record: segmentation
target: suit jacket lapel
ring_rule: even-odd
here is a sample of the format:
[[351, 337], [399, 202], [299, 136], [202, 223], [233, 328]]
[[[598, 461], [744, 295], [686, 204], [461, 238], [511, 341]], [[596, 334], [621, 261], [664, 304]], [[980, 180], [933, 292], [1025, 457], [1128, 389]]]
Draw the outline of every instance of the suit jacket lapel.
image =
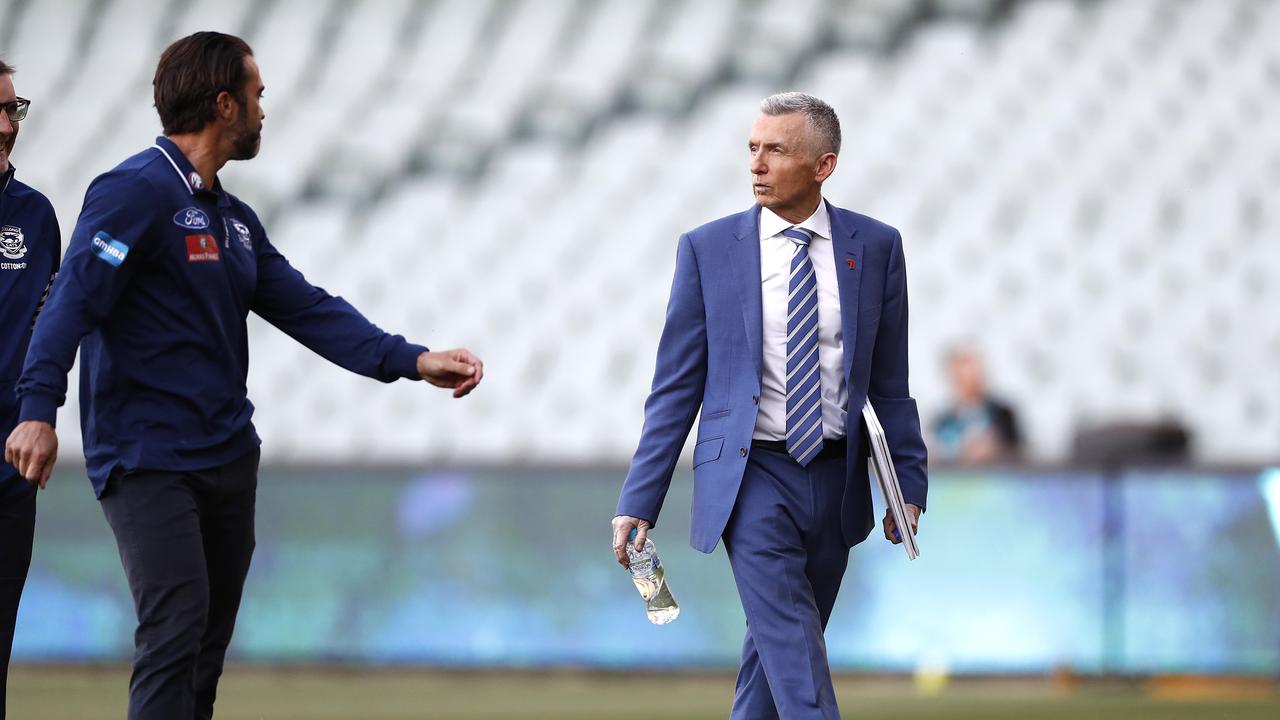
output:
[[762, 379], [762, 308], [759, 227], [760, 209], [758, 205], [744, 213], [735, 234], [735, 239], [730, 248], [734, 283], [736, 287], [742, 309], [749, 349], [755, 367], [757, 383]]
[[846, 379], [851, 377], [858, 328], [859, 292], [863, 261], [863, 242], [855, 238], [856, 228], [846, 220], [839, 209], [827, 202], [827, 206], [832, 231], [836, 273], [838, 280], [842, 320], [843, 368]]

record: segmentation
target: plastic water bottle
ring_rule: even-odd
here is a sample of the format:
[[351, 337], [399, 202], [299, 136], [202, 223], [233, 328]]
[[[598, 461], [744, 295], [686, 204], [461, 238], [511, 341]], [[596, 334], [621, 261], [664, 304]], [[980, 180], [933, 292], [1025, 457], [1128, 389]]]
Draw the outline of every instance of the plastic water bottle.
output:
[[680, 609], [666, 582], [664, 569], [658, 556], [653, 541], [647, 538], [641, 551], [635, 551], [634, 542], [637, 530], [632, 529], [626, 549], [630, 564], [629, 568], [633, 583], [646, 603], [648, 617], [651, 623], [659, 625], [669, 623], [678, 617]]

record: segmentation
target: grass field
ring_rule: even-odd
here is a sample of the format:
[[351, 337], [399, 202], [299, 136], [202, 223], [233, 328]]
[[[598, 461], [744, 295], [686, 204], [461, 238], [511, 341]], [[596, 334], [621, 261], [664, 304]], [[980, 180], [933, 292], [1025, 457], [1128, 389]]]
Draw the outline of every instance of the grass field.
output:
[[[640, 674], [630, 677], [621, 674], [433, 672], [260, 669], [239, 667], [229, 670], [221, 685], [216, 717], [220, 720], [708, 720], [726, 718], [732, 695], [733, 676], [717, 674], [674, 675]], [[919, 720], [1043, 718], [1047, 720], [1187, 720], [1205, 718], [1273, 720], [1280, 717], [1280, 695], [1275, 684], [1089, 684], [1069, 691], [1042, 680], [955, 682], [938, 695], [920, 696], [908, 680], [841, 677], [836, 685], [844, 718]], [[86, 669], [19, 667], [10, 671], [9, 720], [89, 720], [124, 717], [128, 672], [122, 668]]]

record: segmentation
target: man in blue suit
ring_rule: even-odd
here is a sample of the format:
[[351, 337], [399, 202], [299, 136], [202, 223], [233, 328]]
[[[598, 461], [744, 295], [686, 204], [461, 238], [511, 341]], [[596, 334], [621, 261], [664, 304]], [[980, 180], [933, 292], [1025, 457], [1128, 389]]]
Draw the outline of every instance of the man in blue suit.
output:
[[[738, 720], [839, 718], [823, 636], [852, 547], [867, 537], [874, 526], [861, 407], [869, 398], [887, 435], [913, 528], [926, 504], [926, 455], [917, 408], [908, 390], [906, 281], [901, 235], [892, 227], [825, 202], [820, 187], [835, 169], [841, 140], [838, 117], [826, 102], [797, 92], [766, 97], [750, 133], [749, 148], [756, 207], [696, 228], [680, 237], [674, 279], [641, 437], [612, 522], [617, 561], [627, 566], [626, 541], [633, 528], [638, 549], [656, 523], [676, 463], [696, 415], [702, 410], [693, 457], [692, 546], [709, 554], [723, 537], [748, 624], [731, 718]], [[892, 517], [885, 515], [885, 537], [899, 543]]]

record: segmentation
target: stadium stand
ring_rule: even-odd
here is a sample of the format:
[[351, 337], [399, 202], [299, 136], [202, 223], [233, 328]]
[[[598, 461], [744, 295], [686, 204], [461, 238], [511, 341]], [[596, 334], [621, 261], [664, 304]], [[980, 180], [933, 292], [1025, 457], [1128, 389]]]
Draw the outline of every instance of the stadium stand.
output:
[[[576, 463], [626, 461], [638, 432], [679, 231], [750, 205], [744, 138], [760, 97], [784, 89], [802, 89], [831, 100], [844, 121], [845, 149], [826, 196], [902, 228], [911, 276], [913, 389], [926, 416], [942, 403], [941, 354], [957, 339], [975, 338], [988, 356], [997, 388], [1019, 402], [1033, 458], [1064, 458], [1075, 427], [1111, 419], [1178, 418], [1192, 431], [1201, 460], [1273, 459], [1280, 434], [1280, 208], [1272, 189], [1280, 185], [1280, 3], [1263, 0], [902, 0], [436, 0], [222, 0], [216, 4], [175, 0], [0, 0], [0, 45], [34, 103], [15, 160], [25, 179], [51, 195], [68, 236], [88, 181], [160, 132], [150, 104], [150, 72], [166, 41], [200, 28], [240, 33], [255, 47], [267, 86], [262, 156], [224, 170], [226, 185], [261, 209], [274, 241], [313, 281], [347, 297], [382, 326], [441, 347], [466, 344], [487, 360], [486, 387], [463, 403], [351, 378], [255, 320], [250, 387], [268, 459]], [[73, 392], [63, 427], [78, 413]], [[64, 432], [65, 453], [79, 440]]]

